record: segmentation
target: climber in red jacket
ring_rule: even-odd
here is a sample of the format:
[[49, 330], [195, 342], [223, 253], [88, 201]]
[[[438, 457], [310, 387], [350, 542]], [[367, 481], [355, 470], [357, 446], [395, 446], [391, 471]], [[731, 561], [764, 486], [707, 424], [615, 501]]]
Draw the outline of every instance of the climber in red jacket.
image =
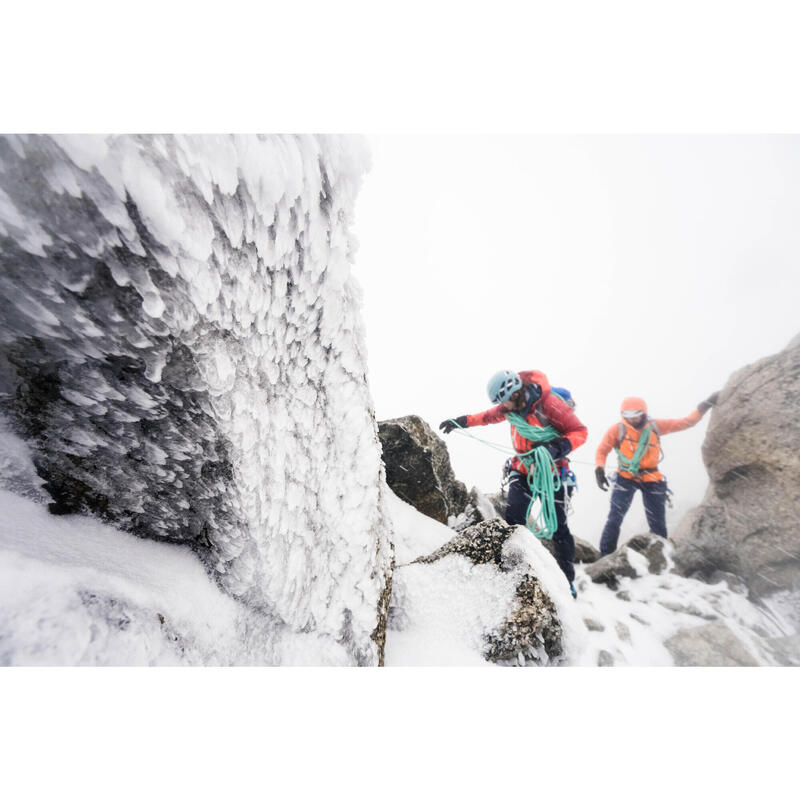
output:
[[[552, 457], [557, 469], [555, 475], [566, 464], [565, 457], [587, 440], [587, 430], [564, 400], [552, 391], [548, 380], [544, 373], [534, 370], [517, 373], [508, 369], [495, 374], [489, 382], [487, 389], [494, 407], [478, 414], [461, 416], [443, 421], [438, 427], [446, 434], [455, 429], [494, 424], [505, 421], [510, 413], [514, 412], [523, 418], [528, 425], [543, 428], [550, 425], [560, 434], [559, 438], [538, 444], [527, 439], [511, 424], [512, 444], [517, 454], [526, 454], [536, 446], [545, 448]], [[528, 468], [519, 457], [512, 458], [505, 520], [512, 525], [527, 525], [526, 517], [531, 499], [527, 478]], [[557, 527], [553, 535], [556, 552], [556, 560], [569, 581], [572, 594], [576, 596], [574, 584], [574, 540], [567, 525], [565, 509], [565, 488], [562, 484], [555, 494], [555, 504]]]

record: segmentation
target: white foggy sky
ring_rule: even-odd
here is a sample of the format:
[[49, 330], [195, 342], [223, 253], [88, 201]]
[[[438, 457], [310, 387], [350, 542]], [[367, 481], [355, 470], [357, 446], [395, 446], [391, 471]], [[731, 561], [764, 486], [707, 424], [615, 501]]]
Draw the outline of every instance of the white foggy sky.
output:
[[[589, 428], [588, 442], [573, 454], [580, 487], [571, 524], [574, 534], [597, 543], [609, 501], [595, 486], [591, 464], [601, 436], [617, 419], [621, 398], [633, 394], [644, 396], [654, 417], [682, 417], [741, 366], [782, 349], [800, 329], [797, 307], [800, 201], [800, 138], [796, 136], [512, 136], [370, 136], [374, 163], [357, 201], [355, 230], [360, 243], [354, 270], [363, 287], [370, 383], [379, 420], [416, 412], [435, 428], [443, 418], [490, 408], [484, 386], [496, 369], [540, 369], [576, 395], [578, 416]], [[693, 430], [665, 437], [663, 470], [675, 495], [675, 510], [668, 515], [671, 531], [684, 511], [699, 502], [708, 482], [699, 449], [708, 423], [706, 418]], [[503, 455], [453, 433], [446, 439], [457, 478], [486, 492], [497, 491]], [[623, 527], [623, 538], [646, 527], [638, 498]], [[502, 444], [509, 443], [507, 424], [470, 431]]]

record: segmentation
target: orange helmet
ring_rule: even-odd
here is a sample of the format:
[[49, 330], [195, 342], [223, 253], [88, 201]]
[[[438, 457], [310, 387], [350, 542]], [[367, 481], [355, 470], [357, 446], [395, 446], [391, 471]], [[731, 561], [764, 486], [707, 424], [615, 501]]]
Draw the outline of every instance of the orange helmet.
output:
[[620, 411], [624, 416], [624, 412], [633, 412], [638, 411], [646, 415], [647, 413], [647, 405], [643, 398], [637, 397], [626, 397], [622, 402]]

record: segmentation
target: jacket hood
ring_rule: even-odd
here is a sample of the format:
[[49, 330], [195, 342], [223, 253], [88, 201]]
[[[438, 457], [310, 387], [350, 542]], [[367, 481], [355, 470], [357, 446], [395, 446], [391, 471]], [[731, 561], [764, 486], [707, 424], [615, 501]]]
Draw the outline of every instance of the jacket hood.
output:
[[641, 411], [646, 415], [648, 411], [646, 402], [641, 397], [626, 397], [622, 402], [620, 412], [629, 411]]

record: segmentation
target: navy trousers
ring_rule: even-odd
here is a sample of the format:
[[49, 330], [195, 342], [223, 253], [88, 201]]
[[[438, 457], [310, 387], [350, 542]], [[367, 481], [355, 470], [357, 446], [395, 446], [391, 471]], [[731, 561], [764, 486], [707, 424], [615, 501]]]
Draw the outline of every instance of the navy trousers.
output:
[[616, 474], [610, 501], [611, 505], [609, 515], [601, 535], [600, 548], [602, 555], [607, 555], [616, 549], [622, 522], [631, 505], [635, 492], [641, 490], [648, 525], [651, 532], [666, 538], [667, 534], [665, 515], [665, 506], [667, 494], [666, 481], [648, 482], [629, 479]]
[[[564, 496], [565, 488], [562, 483], [561, 488], [555, 492], [555, 504], [557, 520], [557, 529], [553, 536], [557, 562], [569, 581], [573, 582], [575, 575], [574, 567], [575, 547], [574, 540], [567, 524], [566, 518]], [[511, 525], [526, 525], [526, 514], [531, 498], [526, 476], [513, 470], [509, 479], [506, 512], [506, 522]]]

